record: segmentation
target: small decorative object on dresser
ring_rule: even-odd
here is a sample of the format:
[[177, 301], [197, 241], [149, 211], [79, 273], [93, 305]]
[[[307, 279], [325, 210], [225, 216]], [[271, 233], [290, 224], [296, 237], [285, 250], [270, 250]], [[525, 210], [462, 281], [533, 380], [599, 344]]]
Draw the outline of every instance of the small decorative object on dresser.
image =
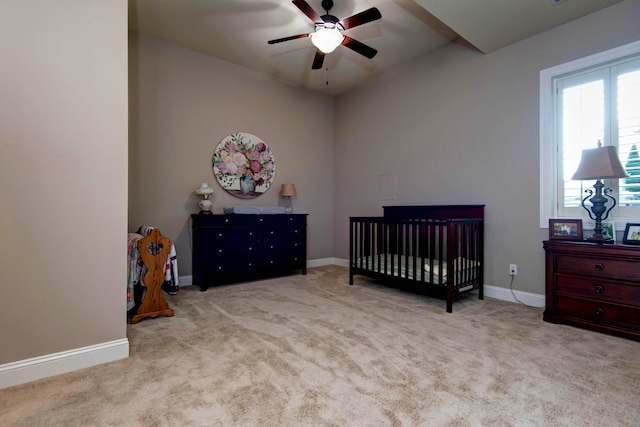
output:
[[202, 199], [199, 203], [200, 210], [199, 214], [211, 214], [212, 204], [211, 200], [209, 200], [209, 196], [211, 196], [214, 194], [214, 190], [208, 186], [207, 182], [203, 182], [197, 190], [195, 191], [197, 195], [199, 195]]
[[546, 306], [542, 320], [554, 323], [566, 324], [622, 337], [640, 340], [640, 248], [621, 244], [602, 245], [584, 241], [580, 242], [549, 240], [543, 243], [546, 255]]
[[623, 239], [623, 243], [626, 244], [640, 245], [640, 223], [627, 223], [624, 233]]
[[296, 270], [301, 270], [302, 274], [306, 274], [306, 247], [307, 243], [306, 232], [306, 214], [239, 214], [215, 215], [191, 215], [193, 231], [193, 248], [192, 265], [193, 283], [204, 291], [210, 286], [256, 279], [290, 273]]
[[583, 240], [583, 234], [582, 219], [549, 219], [549, 239], [572, 240]]
[[616, 236], [615, 223], [614, 221], [609, 221], [607, 222], [602, 222], [602, 233], [603, 237], [607, 239], [612, 241], [613, 244], [616, 240]]

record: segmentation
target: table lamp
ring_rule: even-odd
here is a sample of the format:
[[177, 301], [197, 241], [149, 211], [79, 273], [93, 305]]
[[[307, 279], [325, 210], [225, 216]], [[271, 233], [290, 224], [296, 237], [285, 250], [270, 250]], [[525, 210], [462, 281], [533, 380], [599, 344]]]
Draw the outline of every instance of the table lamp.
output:
[[282, 184], [281, 195], [282, 196], [286, 198], [287, 198], [287, 204], [285, 208], [285, 212], [290, 215], [292, 212], [291, 197], [295, 196], [296, 194], [295, 184]]
[[[616, 205], [616, 199], [609, 193], [613, 188], [605, 188], [602, 179], [614, 179], [626, 177], [628, 176], [621, 163], [617, 154], [616, 147], [612, 146], [602, 147], [601, 141], [598, 141], [598, 147], [593, 149], [586, 149], [582, 151], [582, 155], [580, 163], [575, 173], [572, 178], [574, 180], [597, 180], [594, 185], [595, 191], [595, 196], [593, 190], [589, 189], [584, 191], [589, 194], [584, 197], [581, 204], [588, 213], [590, 218], [595, 221], [595, 225], [594, 234], [586, 238], [588, 241], [600, 243], [612, 243], [613, 239], [602, 236], [602, 220], [606, 220], [610, 212]], [[609, 198], [613, 204], [607, 209], [605, 205]], [[591, 203], [590, 209], [584, 204], [588, 198]]]
[[201, 183], [200, 187], [194, 192], [200, 196], [202, 200], [199, 203], [200, 210], [199, 214], [211, 214], [212, 203], [208, 196], [214, 195], [214, 190], [209, 187], [207, 183]]

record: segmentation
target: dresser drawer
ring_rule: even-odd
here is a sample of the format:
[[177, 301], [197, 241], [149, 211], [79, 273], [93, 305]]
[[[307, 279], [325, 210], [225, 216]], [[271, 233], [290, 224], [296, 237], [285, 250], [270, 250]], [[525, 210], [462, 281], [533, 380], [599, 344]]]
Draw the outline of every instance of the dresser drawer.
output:
[[585, 276], [609, 279], [616, 279], [630, 281], [640, 281], [640, 262], [633, 260], [580, 256], [568, 254], [559, 254], [556, 258], [555, 270], [557, 273], [574, 274]]
[[617, 282], [604, 279], [575, 276], [568, 276], [560, 274], [556, 276], [556, 292], [560, 294], [571, 294], [571, 295], [610, 302], [636, 306], [640, 307], [640, 284], [628, 282]]
[[630, 325], [640, 326], [640, 309], [623, 306], [612, 305], [595, 301], [584, 300], [561, 296], [557, 296], [557, 310], [558, 312], [575, 316], [594, 319], [605, 322], [615, 322], [624, 323]]

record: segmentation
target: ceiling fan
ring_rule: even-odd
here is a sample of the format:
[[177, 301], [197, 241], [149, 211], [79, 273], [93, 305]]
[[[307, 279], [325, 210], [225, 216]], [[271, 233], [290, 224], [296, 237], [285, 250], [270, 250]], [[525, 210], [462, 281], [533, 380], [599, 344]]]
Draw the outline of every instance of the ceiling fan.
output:
[[344, 31], [355, 27], [381, 18], [381, 14], [379, 10], [374, 7], [342, 20], [328, 13], [334, 4], [332, 0], [322, 0], [321, 5], [327, 14], [321, 16], [317, 14], [309, 4], [304, 0], [293, 0], [292, 3], [302, 11], [315, 25], [314, 31], [310, 33], [301, 34], [268, 41], [268, 45], [301, 38], [310, 37], [313, 44], [316, 48], [316, 54], [312, 65], [312, 69], [318, 69], [322, 68], [325, 55], [331, 52], [340, 45], [342, 45], [370, 59], [377, 55], [377, 50], [343, 34]]

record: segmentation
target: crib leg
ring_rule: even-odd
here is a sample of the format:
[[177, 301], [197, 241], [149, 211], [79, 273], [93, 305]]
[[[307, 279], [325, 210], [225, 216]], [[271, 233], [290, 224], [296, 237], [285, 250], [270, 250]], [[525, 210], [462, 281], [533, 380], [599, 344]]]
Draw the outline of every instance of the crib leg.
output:
[[446, 310], [448, 313], [452, 313], [453, 297], [453, 290], [452, 286], [448, 285], [447, 288], [446, 306]]

